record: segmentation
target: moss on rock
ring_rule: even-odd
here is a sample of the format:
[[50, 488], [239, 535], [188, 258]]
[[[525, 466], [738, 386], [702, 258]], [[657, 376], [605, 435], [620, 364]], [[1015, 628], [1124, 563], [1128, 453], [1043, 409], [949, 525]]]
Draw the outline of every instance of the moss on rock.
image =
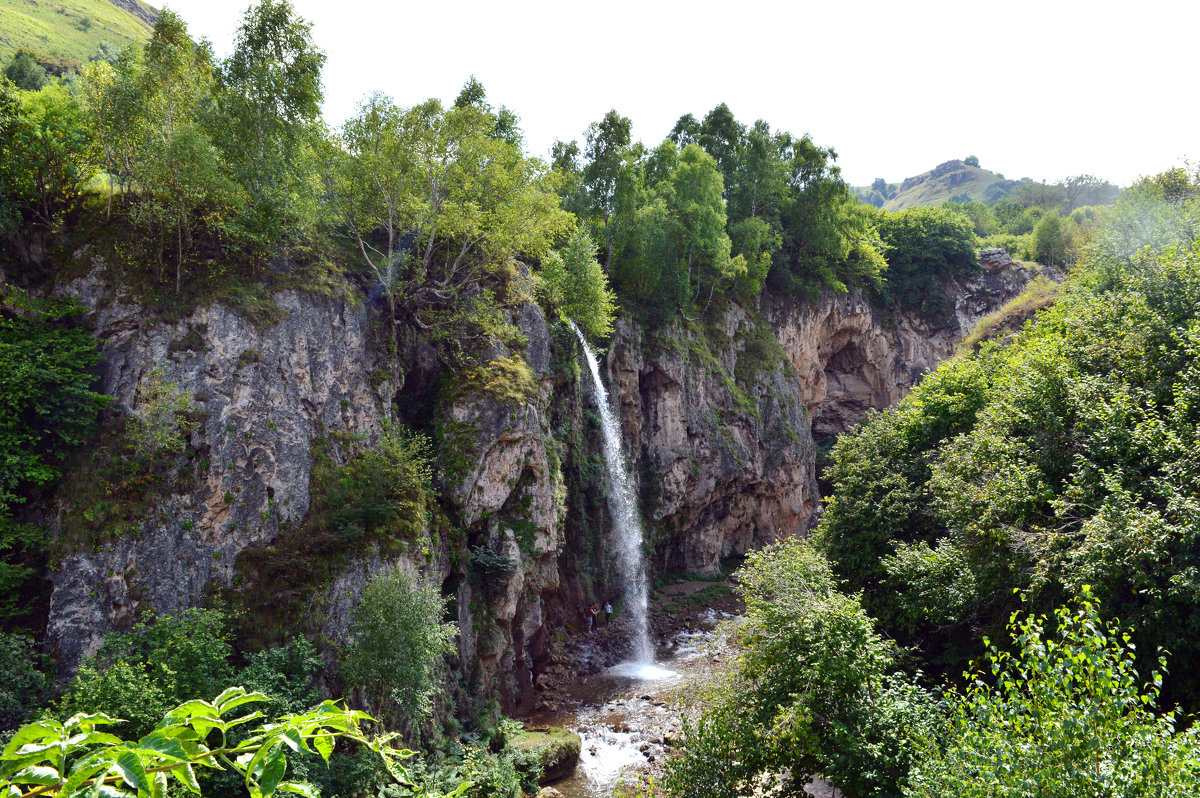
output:
[[582, 740], [579, 735], [559, 727], [534, 727], [525, 729], [522, 733], [511, 736], [507, 743], [508, 747], [522, 752], [536, 752], [541, 761], [542, 771], [539, 784], [544, 785], [552, 783], [568, 776], [574, 769], [579, 760]]

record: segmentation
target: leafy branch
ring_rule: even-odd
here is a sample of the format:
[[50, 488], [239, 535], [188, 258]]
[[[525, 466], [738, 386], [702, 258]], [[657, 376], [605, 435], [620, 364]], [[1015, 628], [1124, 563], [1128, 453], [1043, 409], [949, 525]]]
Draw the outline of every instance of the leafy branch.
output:
[[[195, 768], [230, 769], [242, 774], [251, 798], [269, 798], [278, 792], [316, 798], [320, 793], [309, 783], [284, 780], [288, 751], [319, 754], [327, 764], [338, 739], [361, 743], [379, 754], [392, 778], [415, 793], [435, 798], [413, 783], [402, 763], [415, 752], [390, 746], [396, 735], [388, 734], [369, 739], [360, 724], [374, 720], [366, 714], [327, 700], [308, 713], [286, 715], [271, 723], [264, 723], [247, 738], [234, 744], [227, 736], [232, 729], [264, 718], [259, 710], [229, 718], [230, 713], [243, 706], [269, 700], [264, 694], [233, 686], [211, 701], [190, 700], [171, 710], [151, 733], [132, 743], [98, 728], [123, 722], [100, 713], [74, 715], [63, 723], [48, 718], [26, 725], [16, 732], [0, 756], [0, 795], [10, 798], [89, 796], [95, 798], [165, 798], [170, 777], [198, 796], [201, 791]], [[471, 785], [466, 782], [444, 798], [458, 798]], [[215, 732], [220, 738], [209, 743]]]

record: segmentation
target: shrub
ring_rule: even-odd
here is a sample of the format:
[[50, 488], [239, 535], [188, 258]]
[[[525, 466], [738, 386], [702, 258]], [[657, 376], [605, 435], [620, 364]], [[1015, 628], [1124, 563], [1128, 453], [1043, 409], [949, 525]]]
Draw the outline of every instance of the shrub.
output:
[[387, 549], [396, 549], [400, 543], [419, 539], [427, 527], [431, 494], [430, 445], [426, 437], [385, 421], [376, 447], [359, 452], [341, 468], [323, 469], [318, 476], [319, 510], [325, 514], [329, 527], [346, 546], [365, 539], [379, 542]]
[[1056, 609], [1052, 625], [1043, 615], [1009, 622], [1013, 653], [989, 646], [988, 667], [965, 674], [967, 687], [949, 692], [949, 718], [940, 743], [927, 739], [922, 759], [914, 768], [907, 796], [914, 798], [949, 798], [1002, 795], [1047, 798], [1095, 795], [1148, 796], [1194, 796], [1200, 788], [1200, 736], [1195, 727], [1177, 733], [1175, 712], [1154, 713], [1162, 678], [1157, 671], [1145, 682], [1137, 676], [1133, 645], [1115, 622], [1104, 622], [1087, 588], [1073, 607]]
[[51, 686], [46, 674], [47, 667], [43, 656], [39, 653], [36, 640], [23, 633], [0, 633], [0, 671], [6, 675], [0, 682], [0, 732], [15, 728], [24, 722], [47, 703]]
[[354, 613], [350, 632], [351, 642], [345, 653], [343, 673], [348, 682], [362, 690], [369, 705], [377, 712], [388, 711], [416, 737], [419, 732], [419, 724], [430, 717], [438, 687], [437, 674], [442, 657], [451, 651], [457, 630], [455, 624], [442, 622], [444, 602], [436, 587], [423, 581], [402, 566], [370, 580]]
[[702, 714], [685, 722], [679, 755], [668, 760], [662, 785], [673, 796], [737, 796], [776, 786], [780, 795], [803, 795], [806, 783], [821, 773], [848, 796], [895, 795], [913, 759], [916, 731], [932, 728], [935, 718], [929, 697], [903, 679], [887, 674], [894, 666], [894, 649], [875, 632], [857, 597], [838, 593], [829, 566], [808, 542], [791, 540], [752, 554], [739, 574], [747, 618], [738, 636], [736, 670], [705, 697]]
[[98, 654], [84, 665], [62, 699], [59, 710], [64, 717], [79, 712], [100, 712], [129, 720], [129, 733], [140, 736], [149, 732], [169, 708], [194, 695], [215, 694], [232, 681], [230, 633], [225, 615], [213, 610], [192, 609], [175, 616], [155, 616], [151, 614], [141, 620], [128, 632], [109, 634]]

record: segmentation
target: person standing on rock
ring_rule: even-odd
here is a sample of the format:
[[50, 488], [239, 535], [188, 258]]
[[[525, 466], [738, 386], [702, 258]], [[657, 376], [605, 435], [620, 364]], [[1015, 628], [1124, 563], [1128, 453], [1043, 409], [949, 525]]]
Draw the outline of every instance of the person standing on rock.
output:
[[612, 606], [610, 602], [606, 601], [604, 608], [604, 612], [606, 617], [606, 626], [610, 624], [611, 620], [612, 611]]
[[598, 615], [598, 611], [596, 605], [592, 604], [587, 611], [588, 627], [588, 633], [592, 632]]

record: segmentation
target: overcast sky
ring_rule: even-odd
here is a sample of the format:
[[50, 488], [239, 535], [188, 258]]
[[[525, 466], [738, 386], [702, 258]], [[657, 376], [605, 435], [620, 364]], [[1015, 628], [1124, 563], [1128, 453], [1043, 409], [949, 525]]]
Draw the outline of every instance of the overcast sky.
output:
[[[529, 152], [546, 156], [553, 139], [581, 139], [584, 128], [612, 107], [633, 120], [635, 137], [652, 144], [662, 139], [682, 113], [702, 114], [724, 101], [743, 123], [765, 118], [775, 128], [810, 134], [819, 145], [835, 147], [846, 180], [861, 185], [879, 176], [895, 182], [953, 158], [978, 155], [982, 166], [1015, 177], [1051, 180], [1090, 172], [1120, 184], [1200, 156], [1200, 103], [1195, 100], [1197, 65], [1193, 42], [1200, 25], [1200, 4], [1192, 0], [1123, 2], [1042, 0], [1003, 2], [806, 2], [621, 0], [584, 3], [561, 0], [374, 2], [363, 0], [292, 0], [300, 15], [312, 22], [314, 39], [328, 57], [324, 74], [326, 119], [333, 125], [348, 117], [365, 94], [381, 89], [405, 106], [433, 96], [450, 102], [471, 73], [485, 85], [492, 103], [507, 105], [520, 115]], [[248, 0], [173, 0], [167, 5], [183, 15], [193, 35], [209, 37], [219, 56], [227, 55]]]

